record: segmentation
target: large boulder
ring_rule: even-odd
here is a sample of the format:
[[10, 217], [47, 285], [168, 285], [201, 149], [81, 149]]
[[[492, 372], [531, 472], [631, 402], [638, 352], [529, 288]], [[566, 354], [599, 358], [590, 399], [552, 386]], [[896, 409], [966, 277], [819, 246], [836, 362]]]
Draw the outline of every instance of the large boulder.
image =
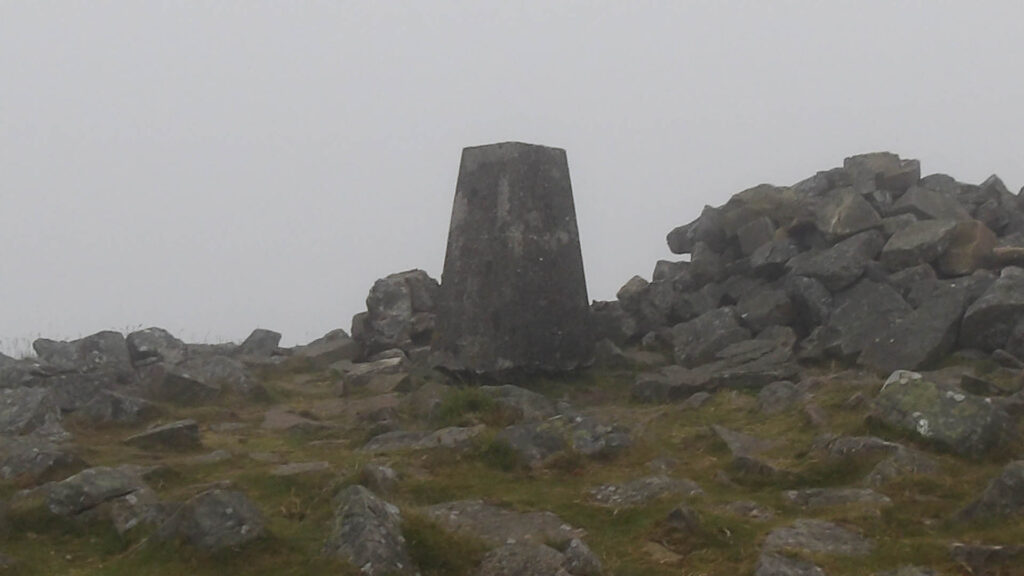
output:
[[416, 269], [389, 275], [375, 282], [366, 299], [367, 310], [361, 318], [353, 320], [352, 337], [362, 345], [367, 356], [385, 350], [395, 348], [407, 349], [411, 347], [430, 344], [435, 324], [436, 305], [439, 293], [439, 284], [424, 271]]
[[872, 418], [883, 423], [937, 445], [962, 456], [978, 458], [1005, 444], [1010, 435], [1012, 422], [1008, 414], [987, 399], [967, 394], [955, 387], [934, 382], [915, 372], [897, 371], [890, 376], [873, 402]]
[[813, 519], [798, 519], [792, 525], [775, 528], [765, 539], [764, 550], [768, 552], [793, 551], [824, 555], [847, 556], [866, 556], [874, 550], [876, 544], [857, 533], [834, 523]]
[[966, 311], [960, 331], [960, 344], [964, 347], [991, 351], [1005, 347], [1012, 333], [1014, 327], [1024, 316], [1024, 268], [1009, 267], [1002, 270], [1000, 276], [979, 299], [974, 302]]
[[266, 534], [265, 525], [262, 514], [257, 506], [242, 492], [214, 489], [202, 493], [185, 502], [158, 530], [158, 536], [164, 539], [177, 538], [203, 551], [213, 552], [231, 548], [238, 548], [261, 538]]
[[981, 268], [985, 268], [991, 264], [993, 259], [993, 250], [997, 244], [997, 237], [985, 224], [977, 220], [959, 221], [949, 241], [949, 246], [936, 262], [937, 268], [947, 277], [968, 275]]
[[61, 418], [58, 406], [51, 392], [44, 388], [14, 388], [0, 391], [0, 434], [15, 435], [29, 434], [42, 428], [58, 424]]
[[405, 540], [401, 531], [401, 514], [397, 507], [379, 498], [366, 488], [357, 485], [348, 487], [339, 493], [335, 500], [335, 514], [323, 550], [325, 554], [348, 561], [362, 573], [369, 576], [410, 575], [417, 572], [408, 553]]
[[687, 254], [692, 252], [699, 242], [711, 247], [714, 250], [723, 250], [726, 245], [726, 235], [722, 225], [721, 209], [705, 206], [698, 218], [689, 224], [675, 228], [668, 234], [666, 238], [670, 251], [676, 254]]
[[872, 206], [864, 199], [862, 195], [852, 188], [845, 188], [832, 191], [816, 210], [815, 223], [818, 229], [828, 238], [836, 240], [842, 239], [863, 231], [878, 227], [881, 223], [881, 218]]
[[833, 309], [821, 338], [823, 347], [831, 356], [843, 359], [854, 359], [868, 346], [894, 325], [902, 321], [911, 313], [912, 309], [897, 292], [887, 285], [864, 279], [851, 288], [835, 296]]
[[868, 190], [872, 187], [879, 189], [902, 193], [919, 182], [921, 171], [919, 161], [912, 159], [902, 159], [897, 155], [890, 152], [873, 152], [845, 158], [843, 167], [851, 176], [859, 190]]
[[912, 214], [921, 219], [967, 220], [971, 220], [971, 215], [958, 201], [954, 196], [922, 186], [913, 186], [893, 205], [889, 215], [895, 215], [907, 213]]
[[74, 516], [96, 507], [103, 503], [132, 493], [144, 489], [145, 485], [137, 475], [121, 468], [98, 467], [87, 469], [51, 486], [47, 492], [47, 506], [52, 513], [59, 516]]
[[33, 341], [33, 347], [40, 361], [60, 371], [88, 372], [102, 368], [120, 372], [131, 372], [131, 363], [124, 336], [120, 333], [111, 331], [103, 331], [80, 339], [68, 342], [57, 341], [41, 338]]
[[883, 248], [880, 257], [882, 264], [891, 271], [895, 271], [925, 263], [930, 263], [943, 255], [949, 246], [957, 227], [957, 222], [952, 220], [924, 220], [909, 225], [897, 231], [888, 241]]
[[867, 344], [857, 361], [887, 375], [898, 369], [915, 370], [931, 368], [938, 364], [955, 346], [959, 326], [967, 300], [966, 289], [954, 287], [937, 292], [904, 319], [885, 330]]
[[335, 329], [322, 337], [303, 346], [299, 346], [293, 349], [293, 356], [308, 361], [314, 368], [323, 369], [337, 362], [345, 360], [354, 361], [362, 357], [362, 346], [343, 329]]
[[170, 364], [176, 364], [184, 361], [188, 354], [187, 345], [163, 328], [151, 327], [130, 333], [126, 338], [126, 344], [132, 363], [137, 367], [159, 362], [164, 362]]
[[242, 356], [261, 357], [268, 357], [277, 353], [279, 349], [279, 344], [282, 337], [280, 333], [268, 329], [256, 328], [239, 346], [236, 353]]

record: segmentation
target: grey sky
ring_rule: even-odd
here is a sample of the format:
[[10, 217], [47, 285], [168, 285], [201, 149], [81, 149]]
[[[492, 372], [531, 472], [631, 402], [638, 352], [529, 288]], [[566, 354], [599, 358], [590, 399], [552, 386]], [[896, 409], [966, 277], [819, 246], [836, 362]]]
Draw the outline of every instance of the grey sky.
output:
[[160, 325], [188, 339], [241, 339], [256, 325], [280, 330], [291, 345], [348, 325], [376, 277], [414, 267], [440, 274], [461, 147], [515, 139], [567, 148], [591, 299], [609, 299], [634, 273], [649, 276], [656, 259], [669, 257], [664, 234], [741, 189], [763, 182], [787, 185], [856, 153], [884, 149], [921, 159], [924, 172], [945, 172], [974, 183], [997, 172], [1014, 191], [1024, 184], [1024, 10], [1019, 2], [419, 2], [56, 2], [0, 0], [0, 337], [9, 351], [15, 338], [80, 336], [99, 330]]

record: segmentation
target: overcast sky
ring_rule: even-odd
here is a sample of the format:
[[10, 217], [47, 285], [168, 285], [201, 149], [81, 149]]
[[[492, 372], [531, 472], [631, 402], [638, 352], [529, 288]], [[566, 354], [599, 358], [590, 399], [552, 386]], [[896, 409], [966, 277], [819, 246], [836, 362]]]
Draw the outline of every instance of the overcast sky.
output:
[[257, 326], [281, 331], [288, 345], [312, 340], [332, 328], [349, 327], [375, 278], [415, 267], [440, 277], [461, 148], [511, 139], [560, 147], [568, 152], [590, 297], [608, 300], [634, 273], [649, 276], [656, 260], [671, 257], [663, 239], [669, 230], [694, 218], [704, 204], [722, 204], [731, 194], [758, 183], [790, 184], [857, 153], [884, 149], [921, 159], [924, 173], [943, 172], [972, 183], [997, 172], [1015, 192], [1024, 182], [1024, 11], [1020, 2], [655, 2], [629, 1], [209, 2], [0, 0], [0, 349], [17, 349], [36, 336], [71, 338], [110, 328], [123, 331], [158, 324], [189, 340], [239, 340]]

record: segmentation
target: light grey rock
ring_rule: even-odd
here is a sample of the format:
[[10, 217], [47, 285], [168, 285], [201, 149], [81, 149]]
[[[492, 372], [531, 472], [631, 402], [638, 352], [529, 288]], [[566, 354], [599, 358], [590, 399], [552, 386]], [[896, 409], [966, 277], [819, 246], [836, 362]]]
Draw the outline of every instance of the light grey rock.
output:
[[156, 417], [159, 413], [159, 409], [149, 401], [129, 395], [106, 390], [101, 390], [76, 413], [95, 423], [136, 424]]
[[873, 490], [864, 488], [814, 488], [810, 489], [784, 491], [783, 496], [784, 500], [790, 504], [806, 508], [821, 508], [851, 505], [856, 505], [873, 508], [878, 508], [891, 505], [892, 501], [886, 496], [878, 493]]
[[60, 342], [42, 338], [33, 341], [33, 347], [40, 361], [61, 371], [87, 372], [103, 368], [115, 371], [131, 371], [131, 364], [124, 336], [118, 332], [103, 331], [80, 339], [68, 342]]
[[194, 375], [175, 366], [161, 364], [144, 367], [143, 380], [151, 395], [156, 399], [182, 405], [194, 406], [213, 401], [221, 395], [222, 389], [218, 384], [204, 382], [198, 375]]
[[889, 215], [897, 215], [907, 213], [912, 214], [920, 219], [949, 220], [967, 220], [971, 219], [970, 213], [960, 205], [956, 198], [943, 192], [920, 186], [912, 186], [891, 208]]
[[881, 487], [897, 479], [908, 476], [919, 476], [932, 477], [941, 473], [941, 468], [935, 460], [921, 452], [910, 448], [901, 447], [877, 464], [864, 480], [867, 485], [875, 487]]
[[855, 359], [865, 348], [885, 331], [908, 316], [913, 309], [892, 287], [864, 279], [851, 288], [837, 295], [834, 299], [834, 307], [822, 336], [822, 345], [829, 355], [843, 359]]
[[589, 306], [565, 150], [517, 143], [503, 143], [464, 149], [455, 198], [440, 295], [436, 348], [447, 355], [454, 367], [477, 372], [497, 372], [513, 369], [556, 371], [571, 369], [590, 362], [594, 340], [589, 324]]
[[622, 507], [640, 506], [667, 496], [680, 496], [691, 497], [703, 495], [703, 490], [695, 483], [687, 479], [679, 479], [661, 475], [655, 475], [631, 481], [621, 485], [609, 484], [599, 486], [589, 491], [591, 499], [596, 502], [607, 506]]
[[872, 417], [884, 423], [950, 450], [962, 456], [979, 457], [1006, 442], [1011, 423], [1009, 417], [1003, 410], [981, 398], [969, 395], [954, 387], [937, 384], [914, 372], [897, 371], [890, 376], [873, 403]]
[[689, 224], [675, 228], [668, 234], [666, 238], [670, 251], [676, 254], [690, 254], [698, 243], [703, 243], [716, 250], [724, 250], [726, 243], [726, 235], [722, 225], [721, 209], [705, 206], [697, 219]]
[[257, 399], [266, 399], [267, 391], [250, 372], [242, 362], [237, 359], [217, 354], [212, 354], [190, 358], [179, 365], [177, 369], [183, 374], [207, 386], [229, 391], [248, 398]]
[[74, 516], [96, 507], [103, 503], [137, 491], [146, 486], [137, 475], [121, 469], [105, 467], [97, 467], [84, 470], [60, 482], [54, 484], [47, 490], [47, 507], [54, 514], [60, 516]]
[[583, 537], [583, 531], [572, 527], [555, 514], [545, 511], [519, 512], [484, 503], [478, 500], [461, 500], [433, 505], [426, 509], [427, 516], [445, 530], [478, 538], [489, 545], [496, 546], [511, 543], [529, 543], [570, 542]]
[[739, 317], [733, 307], [723, 307], [704, 314], [693, 320], [675, 326], [672, 331], [675, 361], [685, 367], [693, 367], [713, 361], [716, 354], [729, 345], [750, 338], [750, 332], [740, 324]]
[[401, 513], [397, 507], [381, 499], [362, 486], [350, 486], [339, 493], [335, 500], [335, 513], [330, 532], [323, 548], [324, 554], [348, 561], [362, 573], [371, 576], [410, 575], [417, 572], [408, 553], [406, 542], [401, 531]]
[[85, 461], [77, 455], [73, 449], [41, 439], [28, 436], [0, 440], [0, 453], [2, 457], [0, 464], [0, 477], [6, 480], [15, 480], [24, 485], [36, 485], [44, 482], [62, 479], [87, 467]]
[[158, 536], [163, 539], [179, 538], [198, 549], [211, 552], [242, 547], [264, 537], [267, 533], [262, 513], [256, 505], [242, 492], [214, 489], [195, 496], [186, 502], [164, 522], [158, 531]]
[[59, 408], [51, 392], [43, 388], [14, 388], [0, 391], [0, 434], [17, 435], [24, 435], [47, 427], [58, 426], [61, 419]]
[[140, 366], [161, 362], [173, 365], [183, 362], [188, 357], [188, 349], [186, 344], [162, 328], [156, 327], [151, 327], [146, 329], [133, 332], [126, 337], [126, 345], [133, 365]]
[[757, 396], [759, 410], [763, 413], [770, 415], [780, 413], [790, 408], [800, 402], [804, 395], [802, 390], [798, 386], [791, 382], [787, 381], [776, 381], [761, 389]]
[[543, 395], [514, 385], [498, 385], [494, 386], [481, 386], [479, 390], [495, 399], [497, 403], [515, 415], [517, 420], [528, 422], [537, 422], [549, 419], [557, 415], [555, 403]]
[[297, 347], [293, 351], [293, 356], [308, 361], [315, 369], [325, 369], [334, 363], [346, 360], [354, 361], [360, 358], [363, 352], [362, 346], [343, 329], [335, 329], [324, 336], [306, 345]]
[[825, 574], [820, 568], [813, 564], [808, 562], [773, 553], [762, 553], [759, 558], [755, 571], [755, 576], [825, 576]]
[[976, 348], [987, 351], [1005, 348], [1015, 325], [1024, 317], [1024, 269], [1012, 267], [1004, 268], [998, 279], [992, 284], [984, 294], [969, 307], [965, 313], [961, 327], [959, 341], [961, 346], [967, 348]]
[[788, 326], [794, 321], [795, 312], [793, 304], [784, 289], [776, 288], [755, 291], [741, 298], [736, 307], [736, 311], [742, 323], [754, 333], [758, 332], [772, 326]]
[[501, 546], [489, 552], [484, 558], [475, 575], [480, 576], [519, 576], [550, 575], [555, 576], [567, 574], [562, 568], [565, 559], [563, 555], [556, 550], [544, 544], [530, 543], [515, 543]]
[[855, 283], [864, 273], [866, 267], [881, 250], [886, 241], [878, 230], [870, 230], [852, 236], [825, 250], [804, 252], [794, 257], [786, 264], [791, 274], [818, 279], [830, 292], [835, 293]]
[[277, 353], [279, 349], [279, 345], [282, 335], [277, 332], [261, 328], [257, 328], [247, 337], [237, 349], [236, 353], [241, 356], [268, 357]]
[[820, 204], [815, 214], [815, 225], [828, 239], [839, 240], [870, 229], [878, 227], [881, 223], [881, 218], [872, 206], [864, 199], [862, 195], [852, 188], [844, 188], [831, 192]]
[[793, 524], [772, 530], [764, 541], [764, 552], [777, 552], [787, 550], [793, 550], [816, 554], [857, 557], [869, 555], [876, 548], [873, 542], [854, 532], [831, 522], [809, 519], [798, 519]]

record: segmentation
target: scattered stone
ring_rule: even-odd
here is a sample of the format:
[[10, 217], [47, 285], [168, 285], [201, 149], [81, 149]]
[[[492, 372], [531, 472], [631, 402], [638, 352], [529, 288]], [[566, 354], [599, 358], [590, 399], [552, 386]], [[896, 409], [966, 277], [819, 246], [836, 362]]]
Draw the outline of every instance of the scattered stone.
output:
[[271, 470], [271, 475], [278, 477], [287, 477], [305, 474], [322, 472], [330, 470], [330, 464], [324, 461], [316, 461], [314, 462], [305, 462], [289, 463], [280, 465]]
[[583, 532], [565, 523], [561, 518], [550, 512], [518, 512], [491, 505], [478, 500], [466, 500], [443, 503], [428, 507], [426, 511], [429, 518], [446, 530], [475, 537], [493, 546], [511, 543], [536, 543], [569, 542], [583, 537]]
[[529, 464], [535, 466], [540, 464], [549, 457], [566, 449], [568, 445], [565, 439], [562, 429], [552, 423], [525, 423], [511, 425], [505, 428], [496, 435], [496, 440], [505, 442]]
[[598, 486], [590, 491], [590, 497], [595, 501], [604, 505], [620, 507], [640, 506], [669, 495], [691, 497], [703, 495], [703, 490], [695, 483], [686, 479], [677, 479], [662, 475], [657, 475], [639, 479], [620, 485], [611, 484]]
[[393, 431], [381, 434], [370, 439], [362, 448], [362, 452], [376, 453], [380, 454], [408, 450], [420, 450], [436, 448], [456, 449], [468, 446], [486, 427], [481, 425], [469, 427], [448, 427], [432, 432]]
[[957, 518], [964, 520], [986, 519], [1024, 516], [1024, 459], [1009, 463], [1002, 471], [999, 476], [992, 480], [979, 497], [960, 512]]
[[330, 533], [323, 548], [324, 554], [348, 561], [362, 573], [371, 576], [411, 575], [417, 572], [409, 556], [404, 538], [401, 531], [401, 513], [397, 507], [381, 499], [364, 487], [356, 485], [343, 489], [335, 499], [335, 511]]
[[311, 419], [291, 412], [283, 408], [274, 408], [265, 413], [261, 428], [265, 430], [280, 431], [284, 431], [292, 433], [306, 434], [317, 433], [330, 427], [326, 424]]
[[190, 459], [190, 462], [198, 464], [214, 464], [226, 461], [232, 458], [232, 453], [226, 450], [218, 449], [208, 454], [197, 456]]
[[150, 449], [190, 450], [201, 446], [199, 428], [196, 420], [186, 419], [151, 428], [142, 433], [131, 436], [124, 440], [125, 444], [139, 448]]
[[966, 394], [953, 387], [942, 386], [923, 378], [918, 372], [896, 371], [888, 379], [873, 403], [872, 417], [886, 424], [913, 434], [923, 439], [933, 442], [962, 456], [978, 457], [1005, 443], [1011, 422], [1008, 415], [993, 404], [977, 397]]
[[775, 512], [769, 508], [752, 501], [737, 501], [729, 504], [725, 507], [726, 511], [733, 515], [757, 521], [768, 521], [775, 517]]
[[950, 546], [950, 554], [954, 562], [970, 571], [974, 575], [997, 575], [1004, 574], [1012, 576], [1013, 572], [1004, 572], [1003, 569], [1013, 570], [1024, 562], [1024, 546], [997, 546], [955, 543]]
[[728, 447], [732, 455], [731, 467], [733, 471], [748, 479], [766, 479], [784, 477], [787, 473], [761, 457], [762, 453], [774, 447], [775, 443], [734, 431], [718, 425], [712, 425], [712, 430]]
[[484, 558], [476, 573], [479, 576], [508, 576], [553, 575], [566, 573], [562, 568], [564, 561], [563, 555], [556, 550], [543, 544], [535, 543], [515, 543], [501, 546], [489, 552]]
[[907, 448], [901, 447], [876, 465], [865, 479], [867, 485], [877, 487], [882, 486], [898, 478], [917, 475], [929, 477], [939, 474], [941, 470], [937, 462], [919, 451]]
[[136, 397], [107, 390], [101, 390], [87, 403], [77, 413], [95, 423], [135, 424], [154, 418], [159, 415], [159, 409], [149, 401]]
[[833, 523], [814, 519], [798, 519], [791, 525], [773, 529], [764, 541], [764, 552], [774, 552], [792, 550], [815, 554], [843, 556], [866, 556], [874, 550], [874, 543], [858, 534]]
[[263, 400], [269, 398], [266, 390], [250, 373], [243, 363], [236, 359], [222, 355], [205, 355], [192, 358], [182, 363], [179, 367], [183, 373], [198, 381], [210, 386], [221, 388], [252, 399]]
[[52, 513], [59, 516], [74, 516], [93, 508], [103, 503], [137, 491], [146, 486], [138, 476], [119, 469], [104, 467], [88, 468], [48, 488], [47, 493], [47, 506]]
[[103, 369], [111, 370], [115, 372], [131, 372], [131, 364], [124, 336], [118, 332], [102, 331], [95, 334], [69, 342], [60, 342], [42, 338], [35, 340], [32, 345], [40, 361], [60, 371], [87, 372]]
[[162, 539], [180, 538], [189, 544], [204, 551], [213, 552], [229, 548], [236, 549], [262, 538], [266, 533], [262, 512], [242, 492], [214, 489], [197, 495], [183, 504], [158, 530], [158, 536]]
[[858, 488], [814, 488], [801, 490], [791, 490], [783, 493], [783, 497], [788, 503], [805, 508], [819, 508], [841, 506], [855, 504], [873, 508], [887, 506], [893, 504], [889, 498], [870, 489]]
[[45, 440], [29, 436], [6, 439], [0, 442], [0, 452], [3, 456], [0, 466], [0, 477], [6, 480], [14, 480], [23, 485], [37, 485], [43, 482], [62, 479], [88, 466], [85, 462], [69, 448], [63, 447]]

